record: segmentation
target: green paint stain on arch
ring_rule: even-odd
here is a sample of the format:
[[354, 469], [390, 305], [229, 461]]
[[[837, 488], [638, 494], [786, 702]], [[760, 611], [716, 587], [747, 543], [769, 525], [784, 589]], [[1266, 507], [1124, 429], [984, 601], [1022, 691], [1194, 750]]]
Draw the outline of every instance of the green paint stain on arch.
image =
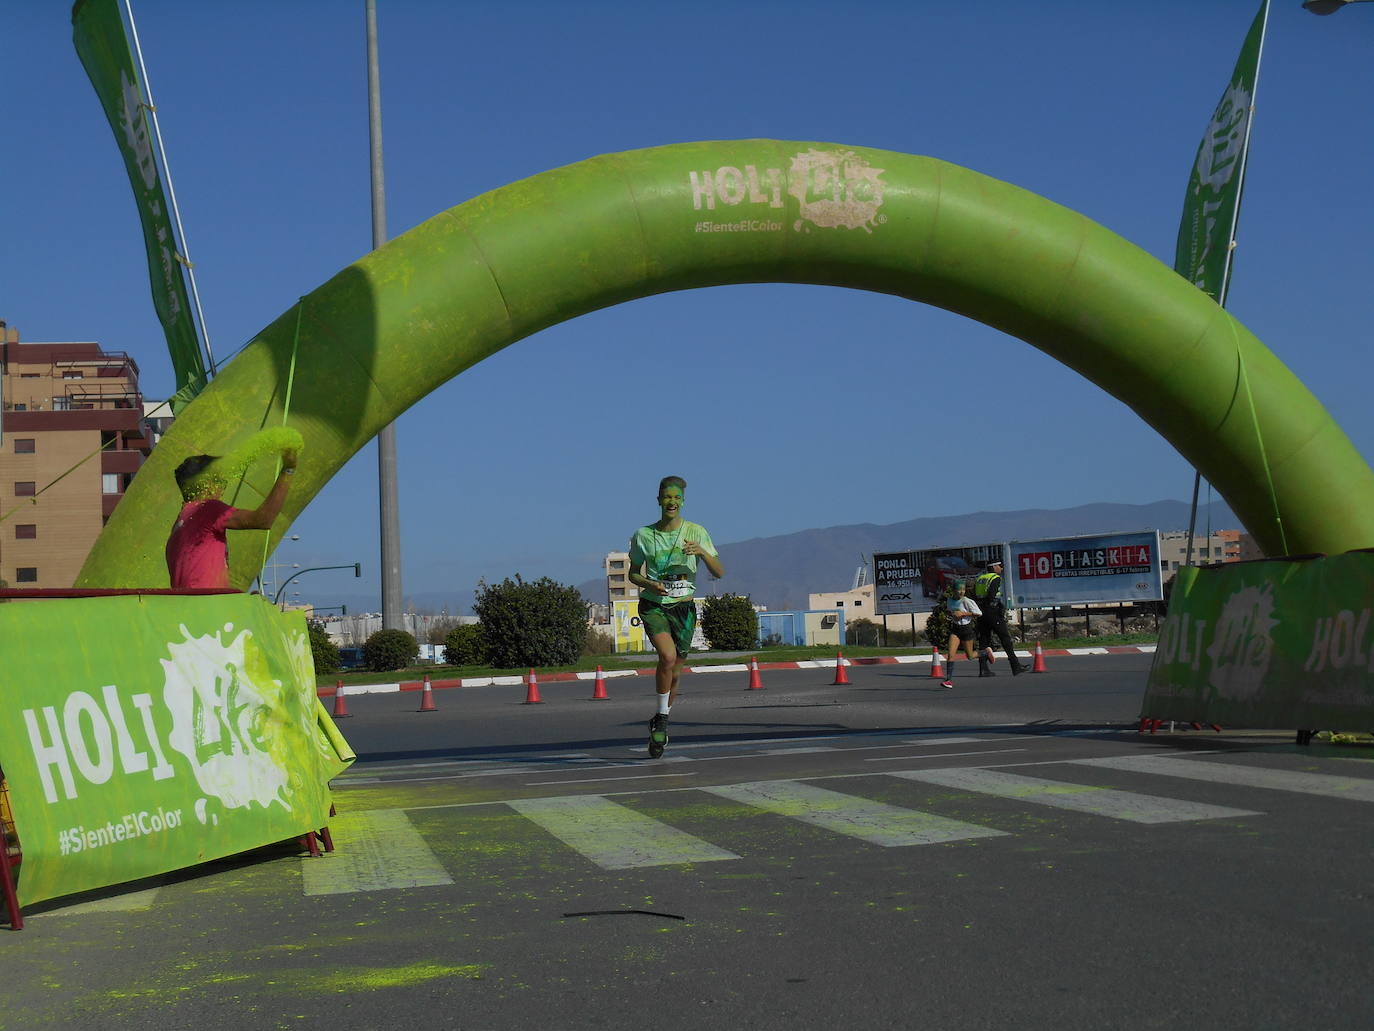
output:
[[[1006, 183], [929, 157], [823, 143], [743, 140], [680, 144], [602, 156], [513, 183], [443, 212], [344, 269], [263, 330], [180, 415], [113, 514], [77, 581], [82, 587], [155, 587], [167, 584], [162, 546], [180, 504], [171, 471], [191, 453], [229, 453], [262, 427], [281, 424], [289, 370], [296, 368], [289, 420], [306, 442], [285, 515], [271, 532], [278, 537], [345, 461], [412, 404], [483, 358], [539, 330], [596, 309], [663, 292], [751, 282], [786, 282], [838, 286], [894, 294], [963, 314], [1024, 340], [1100, 385], [1156, 429], [1213, 483], [1267, 553], [1334, 552], [1374, 545], [1374, 473], [1311, 393], [1238, 321], [1156, 259], [1080, 214]], [[250, 583], [265, 552], [240, 533], [232, 579], [241, 587]], [[260, 462], [237, 500], [251, 507], [269, 490], [271, 470]], [[1032, 425], [1039, 398], [1018, 402], [1017, 420]]]

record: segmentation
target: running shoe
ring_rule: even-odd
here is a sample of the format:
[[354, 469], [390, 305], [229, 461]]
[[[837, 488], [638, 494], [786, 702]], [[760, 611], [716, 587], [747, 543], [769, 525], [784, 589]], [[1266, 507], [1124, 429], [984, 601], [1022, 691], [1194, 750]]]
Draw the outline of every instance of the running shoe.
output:
[[953, 685], [951, 680], [947, 679], [942, 682], [942, 687], [948, 689], [952, 689], [954, 685]]
[[663, 714], [655, 714], [649, 723], [649, 734], [648, 753], [650, 758], [655, 759], [661, 757], [668, 741], [668, 717]]

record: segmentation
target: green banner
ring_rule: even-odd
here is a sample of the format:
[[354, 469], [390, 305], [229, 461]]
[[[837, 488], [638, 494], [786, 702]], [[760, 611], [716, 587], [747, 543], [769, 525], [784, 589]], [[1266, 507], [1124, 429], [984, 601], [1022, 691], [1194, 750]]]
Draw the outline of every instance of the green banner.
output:
[[177, 243], [160, 179], [145, 97], [134, 65], [117, 0], [77, 0], [72, 10], [73, 37], [77, 53], [93, 85], [112, 128], [130, 179], [143, 229], [154, 306], [165, 333], [175, 374], [177, 391], [188, 400], [205, 387], [206, 373], [177, 253]]
[[1144, 717], [1252, 728], [1351, 731], [1374, 731], [1374, 550], [1303, 560], [1271, 560], [1179, 569], [1140, 711]]
[[1219, 302], [1224, 301], [1229, 272], [1231, 243], [1242, 190], [1259, 64], [1269, 0], [1263, 1], [1246, 38], [1231, 79], [1216, 108], [1200, 144], [1189, 180], [1176, 247], [1175, 271]]
[[0, 755], [24, 852], [18, 892], [25, 904], [178, 869], [304, 834], [328, 824], [330, 778], [345, 770], [354, 757], [316, 697], [311, 651], [302, 615], [282, 613], [256, 595], [128, 596], [23, 602], [0, 606]]

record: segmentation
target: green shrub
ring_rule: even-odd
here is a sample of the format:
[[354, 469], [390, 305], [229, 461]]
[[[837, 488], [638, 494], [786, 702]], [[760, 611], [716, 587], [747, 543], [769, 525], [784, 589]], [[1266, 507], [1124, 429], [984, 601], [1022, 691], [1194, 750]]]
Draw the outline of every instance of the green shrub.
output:
[[614, 654], [615, 649], [615, 643], [613, 635], [605, 630], [595, 629], [589, 629], [582, 651], [584, 656], [598, 656]]
[[504, 669], [547, 667], [574, 664], [582, 652], [588, 631], [586, 604], [575, 587], [560, 584], [546, 577], [527, 584], [517, 573], [514, 580], [508, 578], [499, 584], [489, 585], [480, 580], [473, 609], [485, 631], [488, 662], [494, 667]]
[[308, 624], [308, 632], [315, 674], [319, 676], [338, 672], [341, 666], [339, 649], [330, 639], [322, 623], [312, 619]]
[[863, 646], [877, 646], [879, 642], [879, 626], [868, 618], [862, 617], [845, 623], [845, 643], [850, 645]]
[[445, 662], [451, 665], [462, 666], [481, 666], [487, 663], [487, 644], [483, 628], [480, 623], [458, 625], [450, 629], [444, 640], [445, 650]]
[[398, 629], [383, 629], [372, 634], [364, 644], [363, 653], [365, 663], [368, 669], [375, 672], [385, 672], [401, 669], [413, 663], [419, 655], [419, 647], [414, 637], [406, 631]]
[[748, 596], [727, 594], [706, 598], [702, 615], [702, 630], [711, 648], [719, 650], [747, 650], [757, 646], [759, 637], [758, 617]]
[[947, 606], [948, 601], [952, 596], [952, 587], [946, 587], [927, 620], [925, 626], [925, 637], [932, 646], [941, 650], [945, 649], [948, 644], [952, 626], [952, 621]]

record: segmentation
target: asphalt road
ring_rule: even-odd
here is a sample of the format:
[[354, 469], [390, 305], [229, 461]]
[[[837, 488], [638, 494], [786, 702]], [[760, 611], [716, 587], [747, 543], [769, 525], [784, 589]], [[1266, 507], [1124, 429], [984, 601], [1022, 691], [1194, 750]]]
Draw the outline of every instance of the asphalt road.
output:
[[25, 931], [0, 935], [0, 1026], [447, 1028], [937, 1027], [942, 1028], [1369, 1027], [1374, 913], [1369, 877], [1374, 772], [1369, 749], [1292, 745], [1290, 733], [1134, 732], [1149, 655], [1058, 658], [1047, 674], [978, 680], [961, 667], [953, 691], [942, 690], [923, 665], [851, 667], [849, 687], [831, 687], [832, 670], [765, 671], [763, 691], [745, 691], [745, 674], [704, 674], [687, 680], [663, 760], [643, 754], [652, 690], [648, 677], [608, 680], [609, 701], [592, 701], [589, 682], [541, 684], [542, 705], [524, 705], [523, 687], [436, 691], [437, 712], [419, 714], [417, 694], [354, 697], [342, 726], [361, 759], [337, 784], [336, 852], [310, 860], [286, 845], [94, 897], [32, 907]]

